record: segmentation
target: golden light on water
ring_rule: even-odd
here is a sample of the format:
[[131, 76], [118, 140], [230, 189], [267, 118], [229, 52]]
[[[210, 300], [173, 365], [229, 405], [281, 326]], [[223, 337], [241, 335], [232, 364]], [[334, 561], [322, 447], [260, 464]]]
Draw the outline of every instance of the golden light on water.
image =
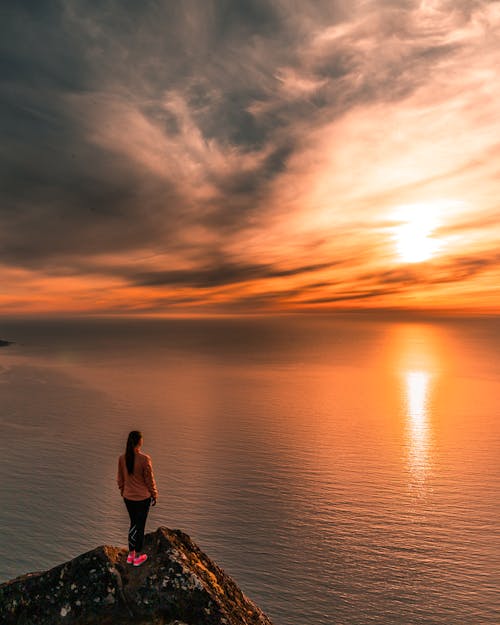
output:
[[427, 411], [427, 399], [430, 375], [424, 371], [410, 371], [406, 373], [407, 400], [408, 404], [408, 413], [413, 429], [417, 434], [421, 433], [425, 426]]
[[410, 486], [416, 489], [419, 495], [425, 494], [424, 487], [429, 465], [429, 404], [430, 374], [425, 371], [407, 371], [405, 376], [406, 409], [408, 440], [408, 461], [412, 479]]
[[409, 488], [421, 497], [426, 492], [426, 482], [432, 463], [432, 397], [442, 364], [443, 355], [440, 345], [440, 337], [431, 326], [421, 324], [399, 326], [396, 336], [396, 362], [402, 385], [402, 416], [406, 433], [407, 460], [409, 475]]

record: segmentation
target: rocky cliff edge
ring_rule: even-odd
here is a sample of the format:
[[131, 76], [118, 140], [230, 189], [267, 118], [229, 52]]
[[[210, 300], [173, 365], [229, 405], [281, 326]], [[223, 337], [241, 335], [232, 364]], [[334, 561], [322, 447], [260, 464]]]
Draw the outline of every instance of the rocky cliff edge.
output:
[[161, 527], [146, 536], [145, 551], [150, 557], [141, 567], [134, 567], [126, 563], [127, 550], [109, 546], [98, 547], [48, 571], [23, 575], [0, 586], [0, 623], [7, 625], [52, 625], [59, 623], [68, 625], [273, 625], [257, 606], [246, 597], [232, 579], [200, 550], [190, 537], [181, 531]]

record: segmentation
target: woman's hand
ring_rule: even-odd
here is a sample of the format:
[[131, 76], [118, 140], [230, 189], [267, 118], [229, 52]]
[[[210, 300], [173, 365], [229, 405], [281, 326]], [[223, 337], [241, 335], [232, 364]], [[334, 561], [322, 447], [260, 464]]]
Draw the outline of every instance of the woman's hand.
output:
[[152, 506], [156, 506], [157, 500], [157, 498], [153, 497], [151, 499], [151, 504]]

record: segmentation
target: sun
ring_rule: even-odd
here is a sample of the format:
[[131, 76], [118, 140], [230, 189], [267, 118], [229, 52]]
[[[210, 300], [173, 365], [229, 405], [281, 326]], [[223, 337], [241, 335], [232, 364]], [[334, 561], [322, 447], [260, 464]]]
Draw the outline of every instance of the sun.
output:
[[438, 219], [438, 207], [434, 204], [415, 204], [407, 206], [400, 207], [397, 213], [397, 218], [400, 223], [394, 230], [397, 253], [401, 262], [410, 263], [419, 263], [430, 259], [436, 255], [442, 246], [442, 241], [431, 236], [439, 224]]
[[397, 236], [397, 250], [400, 260], [409, 263], [416, 263], [428, 260], [434, 256], [439, 250], [441, 246], [440, 242], [430, 236], [432, 229], [424, 222], [414, 221], [398, 227]]

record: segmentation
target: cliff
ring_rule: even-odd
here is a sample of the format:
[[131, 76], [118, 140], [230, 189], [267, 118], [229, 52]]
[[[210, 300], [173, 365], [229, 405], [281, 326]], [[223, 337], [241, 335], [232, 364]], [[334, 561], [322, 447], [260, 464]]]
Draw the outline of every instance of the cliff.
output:
[[150, 558], [141, 567], [134, 567], [126, 563], [127, 550], [104, 545], [45, 572], [27, 574], [0, 585], [0, 622], [5, 625], [53, 625], [57, 623], [75, 625], [272, 625], [270, 620], [242, 592], [232, 579], [205, 555], [187, 535], [180, 531], [161, 527], [146, 536], [145, 551]]

